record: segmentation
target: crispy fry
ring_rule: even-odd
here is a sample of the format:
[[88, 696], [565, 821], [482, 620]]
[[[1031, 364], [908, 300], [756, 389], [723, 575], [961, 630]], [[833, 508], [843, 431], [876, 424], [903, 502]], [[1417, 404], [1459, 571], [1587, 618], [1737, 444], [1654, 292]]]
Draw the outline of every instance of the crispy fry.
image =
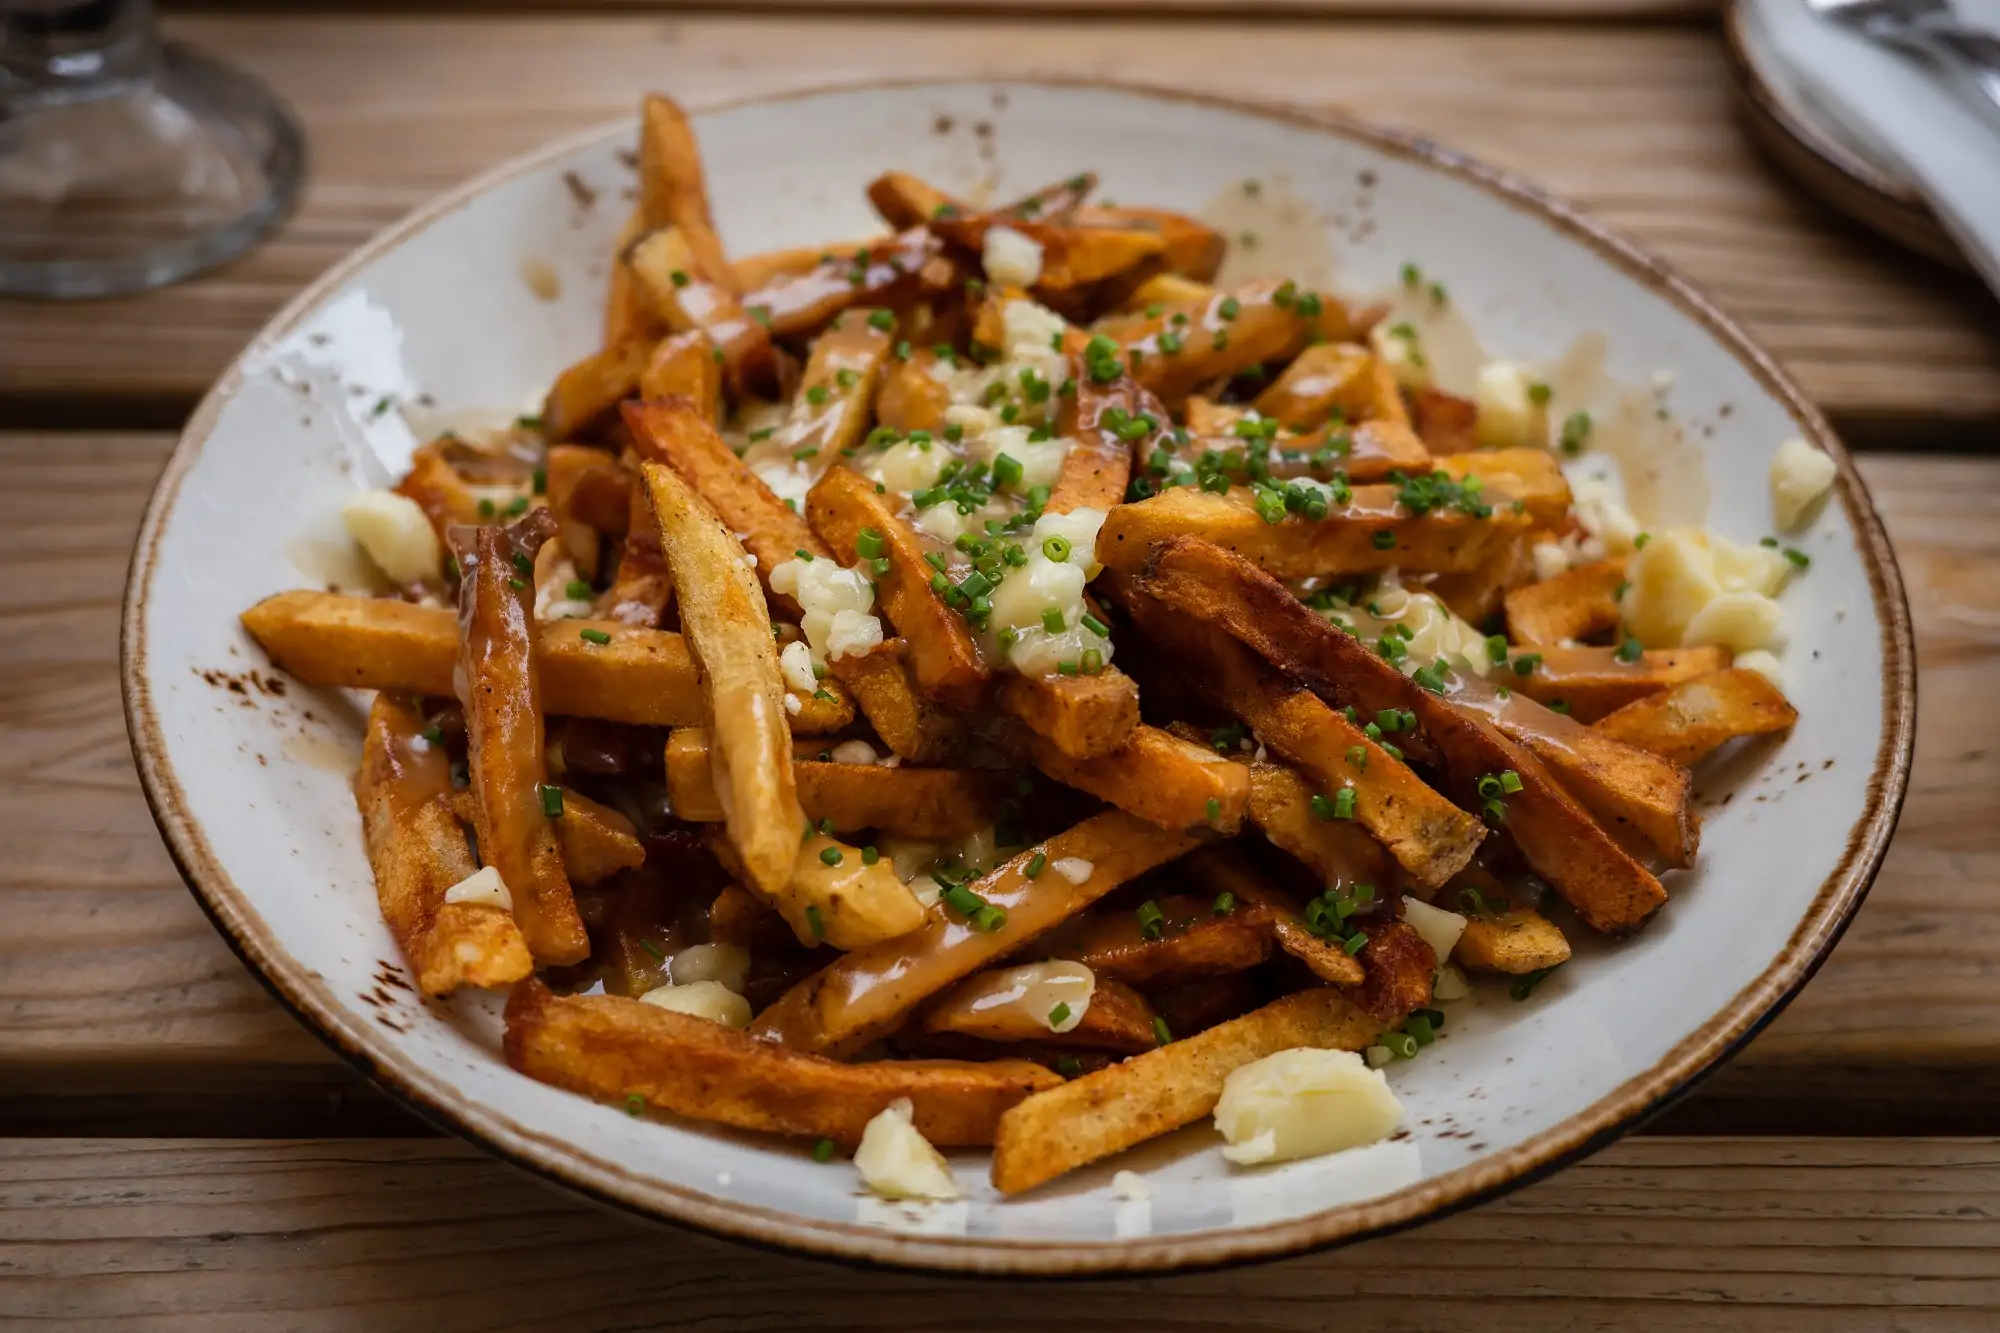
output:
[[958, 713], [916, 692], [906, 661], [907, 645], [903, 639], [889, 639], [862, 654], [850, 654], [829, 660], [830, 673], [848, 690], [883, 742], [896, 754], [915, 764], [939, 764], [959, 748], [965, 738], [965, 728]]
[[1155, 543], [1180, 535], [1198, 537], [1253, 561], [1260, 568], [1280, 578], [1300, 578], [1399, 568], [1407, 572], [1449, 572], [1476, 568], [1503, 544], [1527, 529], [1528, 518], [1512, 512], [1508, 497], [1489, 490], [1482, 499], [1494, 507], [1488, 518], [1439, 507], [1417, 516], [1398, 505], [1394, 485], [1354, 486], [1350, 502], [1334, 507], [1318, 522], [1299, 514], [1284, 514], [1277, 523], [1267, 522], [1248, 487], [1233, 487], [1224, 495], [1182, 486], [1111, 511], [1100, 531], [1097, 553], [1103, 564], [1126, 573], [1135, 572]]
[[1198, 976], [1239, 972], [1259, 964], [1269, 955], [1274, 935], [1263, 908], [1248, 904], [1220, 916], [1213, 911], [1212, 898], [1173, 893], [1147, 902], [1161, 913], [1150, 930], [1135, 911], [1120, 910], [1090, 914], [1056, 933], [1042, 946], [1057, 957], [1076, 960], [1090, 967], [1094, 973], [1131, 984], [1176, 981]]
[[1053, 1033], [1044, 1015], [1026, 1012], [1018, 1005], [1004, 1002], [1016, 989], [1008, 985], [1006, 971], [978, 973], [946, 992], [924, 1012], [920, 1026], [923, 1033], [947, 1033], [993, 1042], [1057, 1043], [1063, 1046], [1133, 1053], [1153, 1048], [1158, 1042], [1153, 1025], [1154, 1012], [1143, 996], [1128, 986], [1107, 977], [1096, 977], [1093, 993], [1076, 1027], [1064, 1033]]
[[855, 306], [905, 307], [913, 302], [932, 299], [959, 288], [965, 276], [959, 263], [944, 254], [938, 239], [922, 227], [852, 249], [833, 251], [816, 266], [801, 273], [775, 276], [743, 297], [746, 308], [763, 311], [772, 335], [787, 339], [819, 330], [844, 311]]
[[922, 542], [874, 486], [848, 467], [837, 464], [829, 468], [807, 497], [807, 516], [813, 528], [831, 551], [852, 552], [862, 531], [870, 529], [881, 535], [892, 568], [878, 580], [878, 605], [908, 645], [909, 659], [918, 687], [928, 695], [958, 707], [977, 707], [983, 700], [989, 673], [963, 620], [930, 591], [931, 567], [925, 562]]
[[565, 791], [561, 815], [556, 820], [556, 834], [564, 868], [573, 884], [590, 885], [609, 878], [620, 870], [637, 867], [645, 862], [645, 853], [634, 825], [623, 814], [575, 791]]
[[1251, 785], [1249, 815], [1271, 843], [1301, 862], [1330, 887], [1345, 887], [1360, 883], [1381, 884], [1393, 878], [1392, 864], [1381, 846], [1356, 820], [1323, 819], [1314, 810], [1314, 798], [1321, 795], [1306, 778], [1286, 764], [1254, 763], [1249, 766]]
[[865, 251], [880, 241], [879, 235], [825, 245], [802, 246], [763, 252], [737, 258], [731, 262], [740, 291], [751, 292], [779, 278], [793, 277], [810, 272], [825, 263], [829, 256], [852, 255], [858, 250]]
[[587, 511], [591, 494], [614, 481], [620, 498], [620, 523], [624, 522], [624, 499], [630, 484], [622, 468], [608, 451], [576, 445], [553, 445], [548, 452], [546, 466], [548, 502], [559, 523], [561, 549], [585, 579], [594, 578], [599, 570], [602, 533]]
[[1250, 785], [1246, 771], [1207, 748], [1189, 743], [1159, 729], [1141, 725], [1118, 748], [1094, 759], [1074, 760], [1051, 741], [1038, 735], [1029, 742], [1036, 765], [1048, 775], [1162, 827], [1181, 829], [1206, 828], [1233, 835], [1241, 824]]
[[1627, 705], [1599, 720], [1592, 730], [1679, 764], [1691, 764], [1733, 738], [1786, 731], [1797, 721], [1797, 712], [1765, 677], [1751, 670], [1731, 669], [1688, 681], [1655, 695]]
[[741, 855], [752, 886], [773, 899], [781, 898], [790, 879], [805, 818], [797, 799], [791, 767], [790, 737], [780, 700], [784, 697], [768, 614], [756, 578], [745, 566], [742, 548], [710, 508], [667, 466], [646, 462], [642, 471], [664, 554], [682, 596], [682, 625], [688, 648], [701, 671], [703, 712], [713, 744], [711, 757], [732, 840]]
[[875, 406], [879, 425], [903, 435], [920, 430], [938, 433], [944, 428], [946, 411], [951, 402], [949, 389], [934, 377], [930, 370], [939, 360], [932, 348], [915, 349], [909, 358], [893, 362], [886, 375]]
[[[1006, 788], [997, 775], [969, 769], [898, 767], [795, 759], [793, 767], [800, 804], [813, 821], [829, 820], [836, 831], [871, 829], [911, 838], [946, 839], [965, 837], [992, 822], [991, 810]], [[695, 821], [716, 821], [723, 817], [710, 772], [708, 734], [700, 727], [681, 727], [670, 733], [666, 748], [666, 777], [670, 799], [677, 817]]]
[[624, 399], [634, 394], [653, 351], [653, 343], [642, 339], [606, 346], [580, 359], [558, 375], [545, 398], [540, 415], [543, 430], [551, 440], [562, 441], [584, 436], [604, 421]]
[[[1252, 404], [1258, 413], [1302, 433], [1322, 425], [1336, 408], [1343, 421], [1356, 424], [1381, 417], [1384, 408], [1378, 375], [1379, 359], [1358, 344], [1323, 343], [1305, 348], [1276, 379], [1259, 393]], [[1402, 407], [1390, 380], [1388, 397], [1399, 413]]]
[[[1162, 209], [1088, 205], [1078, 208], [1071, 219], [1078, 225], [1155, 231], [1161, 236], [1166, 274], [1188, 281], [1206, 283], [1212, 280], [1223, 261], [1227, 243], [1219, 231], [1192, 217]], [[1156, 296], [1149, 299], [1170, 299]]]
[[[658, 339], [665, 331], [649, 304], [636, 289], [630, 271], [621, 262], [610, 265], [602, 345], [607, 348], [629, 343], [650, 342]], [[648, 230], [643, 209], [635, 205], [622, 226], [614, 245], [613, 254], [622, 254]]]
[[1242, 1017], [1027, 1098], [1002, 1115], [995, 1137], [991, 1179], [1001, 1193], [1018, 1194], [1074, 1169], [1200, 1119], [1213, 1111], [1230, 1071], [1281, 1050], [1305, 1046], [1359, 1051], [1372, 1043], [1383, 1027], [1332, 989], [1314, 989], [1287, 996]]
[[716, 362], [707, 335], [697, 330], [688, 330], [660, 339], [640, 377], [639, 394], [648, 399], [679, 397], [690, 401], [705, 420], [715, 421], [721, 407], [722, 379], [721, 366]]
[[1474, 450], [1477, 446], [1477, 408], [1473, 401], [1426, 385], [1420, 385], [1408, 390], [1408, 405], [1413, 428], [1428, 450], [1435, 454], [1446, 454]]
[[1366, 926], [1367, 941], [1360, 954], [1365, 980], [1352, 997], [1359, 1008], [1386, 1025], [1398, 1024], [1414, 1010], [1430, 1003], [1433, 978], [1440, 962], [1431, 946], [1408, 923], [1397, 920]]
[[853, 1148], [869, 1120], [899, 1098], [910, 1099], [917, 1131], [939, 1146], [971, 1146], [991, 1141], [999, 1115], [1027, 1095], [1060, 1082], [1055, 1074], [1029, 1062], [1006, 1060], [982, 1062], [904, 1061], [843, 1064], [764, 1043], [717, 1023], [616, 996], [556, 996], [537, 980], [517, 985], [507, 1007], [505, 1052], [510, 1066], [540, 1081], [623, 1106], [635, 1097], [646, 1107], [745, 1129], [825, 1139]]
[[1555, 644], [1616, 630], [1620, 620], [1617, 594], [1625, 579], [1625, 561], [1622, 557], [1575, 566], [1551, 578], [1512, 589], [1504, 597], [1509, 634], [1516, 643], [1532, 645]]
[[612, 584], [596, 598], [593, 610], [599, 617], [637, 628], [658, 629], [674, 597], [674, 584], [648, 515], [642, 490], [636, 485], [627, 486], [628, 526], [620, 546]]
[[480, 520], [478, 498], [434, 445], [426, 445], [413, 453], [410, 470], [395, 488], [396, 492], [414, 501], [425, 511], [440, 539], [444, 539], [450, 527], [460, 524], [477, 524]]
[[1687, 681], [1728, 668], [1729, 650], [1714, 646], [1642, 651], [1634, 661], [1624, 661], [1617, 650], [1606, 647], [1550, 647], [1541, 648], [1542, 663], [1530, 675], [1516, 679], [1516, 688], [1542, 704], [1566, 706], [1569, 715], [1582, 723], [1592, 723], [1629, 703], [1646, 698]]
[[1001, 679], [995, 702], [1062, 754], [1077, 760], [1095, 759], [1113, 753], [1131, 737], [1139, 722], [1138, 687], [1132, 679], [1114, 666], [1093, 675], [1036, 677], [1010, 673]]
[[[1262, 743], [1311, 775], [1326, 797], [1345, 787], [1354, 790], [1354, 820], [1392, 853], [1418, 884], [1440, 885], [1469, 860], [1485, 834], [1478, 821], [1429, 788], [1404, 764], [1397, 762], [1355, 724], [1219, 630], [1177, 615], [1116, 576], [1106, 575], [1136, 628], [1172, 657], [1215, 702], [1243, 720]], [[1276, 831], [1254, 812], [1253, 816], [1279, 845], [1296, 855], [1325, 841], [1325, 836], [1307, 836], [1295, 819], [1286, 818]], [[1276, 817], [1286, 804], [1269, 791], [1263, 800], [1269, 817]], [[1318, 856], [1300, 855], [1317, 869]]]
[[1280, 947], [1306, 965], [1321, 981], [1340, 986], [1356, 986], [1364, 980], [1361, 964], [1344, 949], [1310, 932], [1296, 902], [1251, 866], [1238, 848], [1219, 846], [1200, 849], [1187, 859], [1184, 869], [1189, 879], [1201, 881], [1207, 888], [1232, 895], [1238, 904], [1257, 908]]
[[1452, 961], [1470, 970], [1511, 974], [1525, 974], [1558, 965], [1571, 957], [1570, 945], [1557, 926], [1535, 910], [1523, 908], [1489, 917], [1471, 916], [1452, 953]]
[[1536, 527], [1556, 527], [1567, 521], [1572, 496], [1556, 456], [1545, 450], [1533, 448], [1479, 450], [1467, 453], [1433, 455], [1431, 466], [1455, 479], [1478, 476], [1492, 495], [1497, 509], [1501, 497], [1524, 505], [1527, 516]]
[[1122, 318], [1115, 338], [1123, 344], [1127, 361], [1138, 354], [1132, 369], [1135, 378], [1172, 408], [1206, 383], [1232, 376], [1253, 365], [1283, 362], [1299, 353], [1317, 335], [1331, 341], [1346, 341], [1350, 332], [1345, 309], [1329, 295], [1305, 309], [1295, 299], [1279, 303], [1273, 297], [1288, 284], [1259, 281], [1227, 293], [1217, 292], [1201, 308]]
[[1554, 780], [1538, 758], [1477, 716], [1426, 690], [1297, 600], [1289, 590], [1238, 556], [1196, 539], [1175, 537], [1157, 551], [1139, 587], [1175, 609], [1217, 625], [1327, 699], [1371, 715], [1389, 708], [1416, 712], [1419, 728], [1404, 747], [1436, 758], [1463, 802], [1472, 803], [1478, 777], [1514, 769], [1524, 787], [1507, 798], [1507, 827], [1532, 868], [1556, 888], [1596, 930], [1624, 934], [1640, 926], [1666, 898], [1658, 879], [1614, 842]]
[[1518, 537], [1496, 549], [1480, 569], [1432, 576], [1428, 588], [1451, 612], [1470, 624], [1483, 626], [1501, 611], [1504, 598], [1511, 589], [1533, 578], [1534, 564], [1529, 545], [1533, 533]]
[[[840, 950], [857, 950], [894, 940], [915, 931], [929, 916], [910, 888], [897, 876], [893, 863], [885, 860], [868, 861], [860, 849], [817, 832], [800, 843], [785, 891], [772, 900], [802, 945], [826, 944]], [[715, 850], [729, 849], [725, 865], [739, 860], [725, 842]]]
[[869, 200], [890, 227], [901, 230], [922, 226], [945, 210], [964, 212], [972, 211], [955, 199], [911, 174], [900, 171], [889, 171], [871, 182], [867, 190]]
[[892, 332], [870, 321], [889, 312], [857, 307], [837, 315], [814, 344], [790, 416], [768, 443], [753, 447], [752, 458], [758, 452], [804, 460], [821, 469], [859, 445], [893, 340]]
[[736, 279], [714, 227], [699, 149], [685, 113], [671, 98], [656, 94], [645, 97], [641, 109], [641, 134], [638, 157], [640, 213], [647, 228], [676, 227], [683, 233], [693, 254], [692, 272], [734, 294]]
[[667, 226], [648, 232], [624, 252], [623, 261], [632, 274], [635, 286], [652, 307], [660, 322], [670, 331], [700, 333], [721, 353], [731, 386], [740, 394], [754, 393], [773, 385], [775, 369], [770, 331], [728, 286], [705, 274], [692, 233], [678, 226]]
[[463, 986], [504, 986], [530, 974], [534, 965], [518, 925], [507, 911], [483, 903], [444, 903], [445, 891], [477, 871], [466, 837], [445, 799], [451, 788], [446, 751], [419, 738], [426, 725], [421, 712], [386, 691], [377, 695], [368, 719], [361, 769], [356, 777], [355, 793], [383, 917], [426, 995], [445, 995]]
[[538, 963], [573, 964], [588, 956], [589, 942], [578, 914], [545, 799], [547, 776], [543, 750], [542, 692], [532, 630], [532, 593], [517, 571], [532, 570], [534, 554], [556, 528], [546, 510], [533, 510], [511, 529], [488, 526], [472, 529], [468, 540], [455, 544], [465, 575], [460, 592], [460, 639], [455, 681], [467, 728], [470, 785], [476, 801], [474, 826], [483, 863], [496, 869], [511, 894], [523, 937]]
[[[1065, 400], [1058, 418], [1058, 433], [1075, 442], [1064, 456], [1062, 469], [1046, 506], [1046, 512], [1064, 514], [1086, 507], [1107, 511], [1124, 501], [1135, 450], [1148, 454], [1154, 442], [1172, 428], [1164, 407], [1126, 376], [1102, 386], [1086, 376], [1078, 380], [1074, 394]], [[1134, 440], [1120, 434], [1119, 427], [1151, 417], [1155, 427]]]
[[1103, 332], [1117, 339], [1116, 330], [1125, 326], [1117, 323], [1119, 315], [1139, 315], [1149, 306], [1160, 305], [1176, 310], [1190, 310], [1203, 306], [1215, 293], [1207, 278], [1196, 278], [1172, 269], [1153, 275], [1143, 281], [1119, 303], [1114, 314], [1104, 317], [1092, 326], [1092, 332]]
[[[758, 1017], [753, 1033], [790, 1047], [830, 1054], [849, 1052], [894, 1029], [912, 1008], [952, 983], [1015, 951], [1122, 883], [1193, 848], [1194, 840], [1114, 810], [1099, 814], [1023, 853], [968, 886], [1006, 917], [994, 930], [981, 930], [947, 912], [933, 911], [923, 926], [906, 937], [844, 956], [794, 989]], [[1039, 873], [1031, 879], [1026, 869], [1040, 859]], [[1082, 872], [1081, 883], [1072, 883], [1065, 871]]]

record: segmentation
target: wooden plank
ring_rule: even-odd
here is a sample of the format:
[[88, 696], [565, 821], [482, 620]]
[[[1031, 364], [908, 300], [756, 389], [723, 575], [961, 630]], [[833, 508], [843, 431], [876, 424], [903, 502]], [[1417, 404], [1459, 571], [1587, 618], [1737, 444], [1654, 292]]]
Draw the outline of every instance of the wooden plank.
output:
[[[0, 647], [0, 826], [0, 1090], [0, 1132], [84, 1125], [133, 1125], [117, 1111], [117, 1095], [183, 1099], [182, 1124], [211, 1113], [248, 1132], [284, 1132], [310, 1101], [350, 1086], [340, 1066], [245, 974], [182, 885], [151, 824], [125, 747], [116, 674], [117, 603], [133, 529], [170, 440], [160, 435], [0, 435]], [[2000, 461], [1915, 456], [1862, 459], [1912, 590], [1923, 694], [1916, 770], [1899, 832], [1868, 904], [1818, 978], [1765, 1035], [1671, 1122], [1686, 1127], [1958, 1129], [1990, 1124], [2000, 1084], [2000, 900], [1990, 890], [2000, 879], [2000, 711], [1992, 692], [2000, 650]], [[381, 1104], [358, 1092], [361, 1102], [314, 1124], [377, 1132], [399, 1124]], [[269, 1070], [268, 1116], [238, 1101]]]
[[1322, 1330], [1328, 1327], [1504, 1333], [1663, 1329], [1727, 1333], [1973, 1332], [2000, 1318], [1999, 1140], [1636, 1139], [1493, 1204], [1405, 1234], [1267, 1266], [1182, 1278], [1047, 1286], [940, 1279], [849, 1269], [649, 1227], [580, 1203], [454, 1142], [263, 1142], [57, 1139], [0, 1141], [0, 1311], [36, 1329], [224, 1333], [359, 1328], [454, 1333], [501, 1329], [894, 1328], [1010, 1329], [1047, 1321], [1054, 1301], [1064, 1328], [1093, 1333], [1172, 1329]]
[[145, 298], [77, 305], [0, 305], [0, 397], [17, 415], [72, 424], [160, 423], [193, 400], [257, 326], [314, 275], [379, 228], [442, 188], [561, 133], [629, 113], [642, 89], [665, 87], [694, 104], [874, 76], [981, 75], [1027, 70], [1086, 76], [1112, 67], [1120, 76], [1198, 89], [1332, 102], [1427, 134], [1542, 181], [1639, 237], [1706, 287], [1781, 357], [1851, 437], [1901, 447], [1991, 440], [2000, 421], [2000, 321], [1976, 283], [1895, 251], [1793, 194], [1752, 156], [1733, 123], [1718, 37], [1706, 29], [1597, 25], [1139, 21], [1120, 23], [1111, 64], [1102, 25], [1049, 18], [826, 16], [791, 13], [777, 30], [768, 17], [591, 15], [555, 19], [182, 17], [169, 29], [259, 73], [291, 99], [313, 136], [313, 173], [302, 209], [269, 245], [215, 275]]

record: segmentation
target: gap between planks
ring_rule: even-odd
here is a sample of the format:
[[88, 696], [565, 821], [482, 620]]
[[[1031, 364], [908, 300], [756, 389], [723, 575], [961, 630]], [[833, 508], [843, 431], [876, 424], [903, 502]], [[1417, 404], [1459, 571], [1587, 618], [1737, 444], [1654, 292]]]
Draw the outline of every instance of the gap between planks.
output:
[[185, 16], [169, 30], [258, 72], [295, 105], [312, 137], [313, 171], [301, 210], [262, 250], [210, 276], [141, 298], [83, 304], [0, 304], [0, 399], [15, 422], [108, 426], [172, 424], [267, 317], [340, 256], [436, 192], [567, 131], [630, 115], [642, 90], [663, 87], [695, 105], [869, 77], [975, 77], [1032, 71], [1088, 77], [1105, 74], [1214, 92], [1344, 106], [1525, 173], [1634, 235], [1704, 286], [1778, 356], [1851, 438], [1890, 447], [1961, 447], [2000, 436], [2000, 319], [1977, 282], [1906, 255], [1795, 194], [1753, 156], [1734, 123], [1719, 37], [1709, 28], [1518, 23], [1314, 22], [1265, 17], [1228, 22], [830, 14], [649, 16], [629, 12], [550, 18]]
[[1575, 1333], [1651, 1329], [1731, 1333], [1975, 1333], [2000, 1319], [2000, 1140], [1631, 1139], [1503, 1199], [1397, 1236], [1269, 1265], [1188, 1277], [1043, 1286], [870, 1272], [753, 1250], [590, 1208], [458, 1142], [0, 1141], [0, 1316], [44, 1330], [245, 1333], [359, 1328], [454, 1333], [504, 1329], [1011, 1329], [1056, 1318], [1079, 1333], [1208, 1329]]

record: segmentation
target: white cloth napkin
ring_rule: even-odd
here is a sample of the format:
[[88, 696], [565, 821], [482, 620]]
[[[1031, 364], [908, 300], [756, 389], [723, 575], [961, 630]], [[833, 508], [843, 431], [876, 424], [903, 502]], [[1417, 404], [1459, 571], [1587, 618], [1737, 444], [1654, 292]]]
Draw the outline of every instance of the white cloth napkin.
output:
[[[1996, 294], [2000, 296], [2000, 134], [1956, 93], [1943, 76], [1916, 59], [1875, 44], [1814, 15], [1802, 0], [1748, 0], [1748, 18], [1760, 27], [1802, 91], [1847, 133], [1881, 157], [1900, 165], [1902, 174], [1924, 192], [1947, 229]], [[1966, 22], [2000, 32], [2000, 0], [1955, 0], [1955, 7]]]

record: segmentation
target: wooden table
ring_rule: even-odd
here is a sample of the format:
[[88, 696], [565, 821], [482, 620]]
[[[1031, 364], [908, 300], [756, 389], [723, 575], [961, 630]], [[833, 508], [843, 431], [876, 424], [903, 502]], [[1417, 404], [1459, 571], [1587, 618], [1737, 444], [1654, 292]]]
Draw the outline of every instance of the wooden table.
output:
[[[312, 134], [313, 176], [303, 208], [266, 248], [219, 274], [138, 300], [0, 310], [0, 872], [0, 1327], [238, 1330], [733, 1327], [998, 1327], [1057, 1316], [1076, 1329], [1187, 1327], [1429, 1329], [1973, 1330], [2000, 1327], [2000, 707], [2000, 356], [2000, 315], [1984, 291], [1846, 227], [1772, 180], [1734, 132], [1716, 29], [1701, 5], [1667, 0], [1454, 0], [1421, 15], [1298, 0], [1232, 18], [1172, 3], [1100, 0], [1079, 20], [1030, 2], [964, 18], [816, 3], [667, 15], [629, 4], [573, 17], [176, 16], [172, 32], [257, 70], [292, 100]], [[1766, 341], [1858, 447], [1912, 592], [1924, 699], [1916, 766], [1902, 825], [1870, 900], [1818, 979], [1739, 1059], [1643, 1135], [1493, 1206], [1360, 1248], [1227, 1275], [1059, 1288], [997, 1287], [850, 1272], [642, 1226], [586, 1208], [426, 1130], [337, 1062], [246, 975], [182, 887], [150, 823], [126, 750], [116, 684], [117, 605], [132, 532], [177, 421], [231, 354], [286, 297], [349, 248], [433, 191], [566, 130], [627, 113], [642, 89], [665, 86], [691, 102], [872, 74], [1092, 72], [1338, 104], [1442, 138], [1564, 190], [1677, 263]]]

